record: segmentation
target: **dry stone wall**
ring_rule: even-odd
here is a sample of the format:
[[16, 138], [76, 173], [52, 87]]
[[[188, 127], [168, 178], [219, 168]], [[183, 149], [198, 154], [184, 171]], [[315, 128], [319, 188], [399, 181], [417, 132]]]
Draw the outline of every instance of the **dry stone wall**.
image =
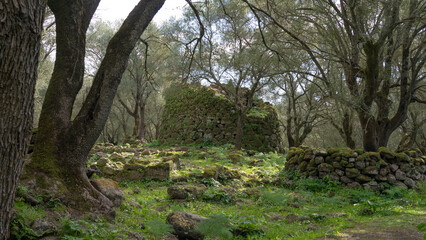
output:
[[[214, 144], [219, 144], [234, 143], [236, 126], [237, 113], [232, 103], [222, 94], [212, 89], [201, 86], [194, 87], [184, 86], [174, 88], [166, 94], [166, 105], [163, 113], [162, 124], [160, 131], [160, 139], [162, 142], [169, 143], [187, 144], [208, 142]], [[271, 104], [261, 102], [257, 99], [252, 109], [247, 116], [247, 121], [244, 127], [244, 133], [242, 141], [243, 148], [261, 151], [272, 151], [279, 150], [281, 142], [281, 138], [279, 132], [279, 123], [276, 110]]]
[[426, 181], [426, 157], [419, 152], [413, 151], [398, 153], [391, 152], [385, 148], [380, 148], [379, 152], [365, 152], [361, 150], [341, 149], [329, 149], [291, 148], [287, 156], [287, 161], [285, 165], [286, 170], [293, 171], [298, 171], [303, 177], [320, 178], [327, 177], [332, 180], [340, 182], [349, 187], [356, 187], [361, 186], [366, 189], [377, 190], [382, 190], [394, 185], [406, 188], [414, 188], [418, 182]]

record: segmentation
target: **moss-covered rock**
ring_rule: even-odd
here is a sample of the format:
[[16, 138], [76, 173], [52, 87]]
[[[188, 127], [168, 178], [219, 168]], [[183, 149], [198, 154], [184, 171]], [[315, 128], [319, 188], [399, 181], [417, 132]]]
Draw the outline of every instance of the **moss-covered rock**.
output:
[[323, 163], [318, 166], [318, 170], [321, 172], [329, 172], [333, 171], [334, 167], [333, 169], [333, 166], [327, 163]]
[[199, 199], [203, 194], [206, 190], [206, 186], [202, 184], [195, 184], [179, 183], [175, 184], [175, 185], [168, 187], [167, 192], [171, 199], [184, 200], [192, 200]]
[[346, 171], [345, 172], [347, 177], [352, 178], [357, 177], [360, 173], [360, 171], [358, 169], [354, 168], [346, 168]]
[[369, 166], [363, 169], [363, 173], [369, 175], [377, 175], [379, 172], [378, 168], [375, 166]]
[[206, 178], [212, 178], [216, 180], [218, 179], [219, 173], [219, 167], [217, 166], [206, 166], [203, 172], [203, 177]]

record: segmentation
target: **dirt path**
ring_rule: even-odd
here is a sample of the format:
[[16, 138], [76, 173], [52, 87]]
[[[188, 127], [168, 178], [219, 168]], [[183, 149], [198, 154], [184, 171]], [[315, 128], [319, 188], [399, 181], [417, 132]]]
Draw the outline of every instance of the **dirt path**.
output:
[[414, 211], [410, 213], [404, 213], [399, 215], [380, 217], [375, 218], [370, 221], [359, 223], [352, 228], [347, 229], [333, 236], [329, 236], [321, 238], [322, 240], [329, 239], [361, 240], [423, 240], [423, 236], [426, 232], [419, 232], [416, 227], [420, 222], [426, 222], [426, 211], [421, 210], [419, 211]]
[[424, 235], [415, 229], [403, 227], [386, 227], [364, 226], [360, 226], [341, 233], [337, 236], [332, 238], [327, 239], [337, 239], [358, 240], [422, 240]]

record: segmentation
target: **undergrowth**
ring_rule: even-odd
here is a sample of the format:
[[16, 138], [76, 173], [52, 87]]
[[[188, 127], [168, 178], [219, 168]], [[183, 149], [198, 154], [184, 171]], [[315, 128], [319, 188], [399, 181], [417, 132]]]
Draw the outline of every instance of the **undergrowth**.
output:
[[[296, 172], [288, 172], [284, 170], [285, 156], [275, 153], [235, 152], [231, 145], [223, 147], [209, 147], [207, 141], [201, 146], [192, 146], [187, 153], [181, 153], [181, 162], [185, 169], [174, 172], [186, 178], [188, 183], [201, 183], [207, 185], [207, 190], [198, 200], [188, 201], [173, 201], [167, 194], [167, 188], [175, 183], [171, 180], [165, 181], [144, 180], [136, 182], [126, 181], [118, 183], [124, 194], [125, 200], [117, 211], [115, 220], [95, 219], [86, 219], [74, 220], [66, 218], [58, 219], [58, 231], [52, 235], [65, 239], [134, 239], [136, 235], [150, 239], [160, 239], [165, 235], [173, 232], [172, 227], [165, 222], [169, 214], [176, 211], [195, 213], [209, 218], [197, 225], [196, 230], [206, 235], [206, 239], [312, 239], [332, 235], [336, 235], [357, 223], [372, 222], [385, 218], [388, 225], [401, 225], [400, 219], [411, 219], [404, 222], [406, 227], [420, 231], [426, 231], [426, 184], [421, 182], [417, 190], [409, 190], [398, 187], [392, 187], [380, 193], [361, 189], [362, 188], [349, 189], [330, 179], [317, 179], [303, 178]], [[35, 207], [24, 203], [23, 199], [18, 198], [15, 204], [17, 215], [10, 228], [14, 239], [34, 239], [39, 237], [31, 228], [32, 223], [37, 219], [46, 217], [48, 211], [65, 211], [64, 206], [54, 199]], [[213, 165], [225, 166], [242, 172], [241, 178], [236, 180], [222, 181], [202, 177], [203, 168]], [[274, 184], [260, 181], [266, 178], [280, 178], [283, 182]], [[247, 176], [256, 176], [259, 181], [249, 182]], [[22, 187], [19, 191], [29, 191]], [[224, 191], [230, 188], [234, 191]], [[156, 142], [150, 146], [157, 146]], [[199, 147], [206, 148], [200, 151]]]

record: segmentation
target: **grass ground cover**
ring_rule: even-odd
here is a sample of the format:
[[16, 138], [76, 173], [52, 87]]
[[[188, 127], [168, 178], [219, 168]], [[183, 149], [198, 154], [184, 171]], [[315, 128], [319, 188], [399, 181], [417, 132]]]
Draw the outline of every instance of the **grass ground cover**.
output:
[[[372, 232], [403, 229], [417, 237], [422, 235], [416, 227], [426, 221], [426, 184], [420, 184], [416, 190], [411, 190], [395, 187], [380, 193], [361, 189], [349, 189], [327, 179], [302, 179], [295, 173], [286, 172], [284, 168], [285, 155], [273, 153], [241, 152], [232, 150], [231, 146], [202, 148], [193, 147], [184, 153], [180, 152], [180, 160], [184, 168], [173, 173], [175, 178], [191, 183], [203, 183], [208, 187], [200, 199], [181, 201], [171, 200], [166, 189], [174, 184], [174, 180], [164, 181], [145, 180], [141, 181], [124, 181], [119, 183], [125, 199], [113, 220], [86, 217], [78, 220], [66, 218], [66, 208], [58, 202], [50, 200], [50, 204], [44, 204], [34, 207], [24, 202], [23, 198], [18, 198], [15, 205], [17, 215], [12, 226], [14, 239], [35, 239], [39, 236], [31, 228], [32, 223], [38, 218], [49, 216], [57, 219], [57, 230], [53, 235], [62, 239], [143, 239], [163, 239], [174, 230], [166, 222], [166, 216], [175, 211], [195, 213], [213, 219], [210, 223], [200, 224], [199, 230], [205, 234], [207, 239], [299, 239], [350, 238], [350, 236], [362, 236], [363, 231]], [[234, 179], [215, 179], [203, 177], [203, 173], [208, 166], [223, 166], [238, 171], [239, 176]]]

